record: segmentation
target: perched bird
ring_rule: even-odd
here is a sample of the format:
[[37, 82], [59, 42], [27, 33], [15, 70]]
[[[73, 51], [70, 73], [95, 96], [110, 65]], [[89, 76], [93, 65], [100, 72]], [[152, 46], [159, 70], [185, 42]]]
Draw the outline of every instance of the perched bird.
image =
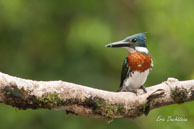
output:
[[153, 62], [146, 45], [146, 41], [145, 34], [143, 33], [139, 33], [128, 37], [123, 40], [119, 41], [106, 45], [106, 47], [117, 48], [119, 47], [127, 49], [129, 53], [127, 57], [125, 58], [122, 69], [121, 78], [120, 87], [119, 91], [124, 92], [132, 92], [136, 94], [137, 94], [136, 88], [137, 89], [144, 89], [142, 90], [146, 93], [147, 92], [143, 85], [147, 79], [147, 77], [149, 74], [153, 66]]

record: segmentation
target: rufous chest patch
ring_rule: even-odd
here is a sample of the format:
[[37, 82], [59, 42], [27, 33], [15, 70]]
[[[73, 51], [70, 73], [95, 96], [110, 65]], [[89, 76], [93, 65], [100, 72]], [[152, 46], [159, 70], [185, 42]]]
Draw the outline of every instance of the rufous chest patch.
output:
[[139, 52], [133, 52], [135, 53], [128, 54], [128, 65], [129, 65], [131, 70], [134, 71], [143, 72], [151, 67], [152, 61], [151, 56], [149, 55], [143, 54]]

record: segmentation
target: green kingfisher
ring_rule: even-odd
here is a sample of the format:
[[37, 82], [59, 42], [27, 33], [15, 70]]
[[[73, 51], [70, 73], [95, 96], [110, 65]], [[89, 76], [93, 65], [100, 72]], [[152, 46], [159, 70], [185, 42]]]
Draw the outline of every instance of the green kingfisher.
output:
[[106, 47], [117, 48], [119, 47], [127, 49], [127, 50], [129, 53], [127, 57], [125, 59], [122, 68], [120, 85], [120, 89], [117, 91], [124, 92], [132, 92], [136, 94], [137, 94], [137, 89], [142, 89], [144, 92], [145, 93], [147, 92], [144, 86], [143, 85], [147, 79], [147, 77], [149, 74], [153, 66], [153, 63], [152, 58], [147, 48], [146, 42], [146, 38], [144, 33], [139, 33], [128, 37], [123, 40], [119, 41], [106, 45]]

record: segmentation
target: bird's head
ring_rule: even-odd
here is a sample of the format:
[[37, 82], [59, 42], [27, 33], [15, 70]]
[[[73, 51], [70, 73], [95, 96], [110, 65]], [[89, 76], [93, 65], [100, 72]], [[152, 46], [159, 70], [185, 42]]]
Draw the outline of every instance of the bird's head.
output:
[[111, 43], [106, 45], [106, 47], [118, 48], [119, 47], [125, 48], [131, 53], [138, 51], [139, 52], [147, 54], [149, 53], [147, 49], [146, 43], [145, 39], [146, 41], [145, 34], [143, 33], [137, 33], [139, 34], [135, 34], [126, 38], [123, 40]]

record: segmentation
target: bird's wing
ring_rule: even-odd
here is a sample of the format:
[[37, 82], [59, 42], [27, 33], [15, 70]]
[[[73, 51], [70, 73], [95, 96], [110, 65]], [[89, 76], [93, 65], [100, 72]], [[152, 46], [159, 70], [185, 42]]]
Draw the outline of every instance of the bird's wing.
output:
[[124, 81], [129, 74], [130, 70], [130, 67], [128, 65], [128, 58], [126, 57], [123, 64], [122, 69], [121, 76], [120, 89], [118, 90], [119, 92], [122, 88]]

